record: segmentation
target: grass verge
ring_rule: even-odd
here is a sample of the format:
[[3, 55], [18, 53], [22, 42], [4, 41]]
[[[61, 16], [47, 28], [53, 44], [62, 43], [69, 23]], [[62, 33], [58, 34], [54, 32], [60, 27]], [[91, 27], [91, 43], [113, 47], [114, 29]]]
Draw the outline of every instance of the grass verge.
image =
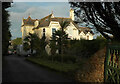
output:
[[27, 60], [34, 63], [44, 67], [46, 67], [53, 70], [64, 73], [68, 76], [71, 76], [74, 80], [74, 75], [76, 71], [79, 67], [79, 65], [78, 64], [74, 64], [70, 63], [69, 64], [65, 63], [61, 63], [56, 61], [53, 62], [49, 60], [45, 59], [41, 59], [37, 57], [27, 57], [26, 60]]

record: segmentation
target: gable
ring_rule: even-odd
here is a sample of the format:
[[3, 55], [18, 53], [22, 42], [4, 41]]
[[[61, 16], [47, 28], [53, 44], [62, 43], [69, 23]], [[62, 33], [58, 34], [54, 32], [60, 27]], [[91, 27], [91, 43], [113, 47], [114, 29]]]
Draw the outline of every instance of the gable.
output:
[[60, 26], [59, 22], [55, 21], [51, 21], [49, 25], [49, 27], [55, 27], [60, 28]]
[[23, 24], [26, 25], [30, 25], [34, 26], [34, 22], [37, 20], [31, 19], [30, 15], [27, 19], [23, 19]]
[[68, 28], [72, 29], [73, 30], [78, 30], [75, 25], [71, 22], [70, 23], [66, 28], [66, 30], [70, 30]]
[[56, 17], [51, 17], [54, 15], [52, 14], [49, 15], [39, 20], [39, 25], [32, 30], [37, 29], [43, 27], [49, 27], [53, 26], [54, 27], [58, 27], [56, 28], [60, 27], [60, 23], [63, 21], [68, 21], [70, 24], [65, 28], [70, 28], [70, 27], [74, 29], [72, 30], [77, 30], [78, 32], [78, 29], [80, 33], [82, 30], [85, 35], [89, 32], [93, 35], [93, 33], [90, 28], [84, 27], [80, 27], [70, 18]]

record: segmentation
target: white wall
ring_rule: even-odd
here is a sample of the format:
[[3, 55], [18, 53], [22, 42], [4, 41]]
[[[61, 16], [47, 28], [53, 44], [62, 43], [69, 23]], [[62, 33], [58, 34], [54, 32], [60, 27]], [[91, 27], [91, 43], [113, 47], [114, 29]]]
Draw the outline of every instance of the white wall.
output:
[[22, 28], [21, 26], [22, 35], [22, 39], [26, 38], [24, 37], [30, 34], [28, 33], [34, 33], [34, 31], [32, 29], [35, 27], [33, 26], [23, 26]]
[[39, 21], [37, 20], [34, 22], [36, 28], [39, 24]]
[[[36, 21], [35, 24], [35, 26], [25, 26], [21, 27], [21, 30], [23, 39], [25, 39], [23, 38], [29, 34], [29, 31], [31, 33], [35, 33], [40, 37], [38, 38], [42, 38], [43, 34], [43, 29], [45, 28], [46, 41], [49, 41], [51, 39], [52, 35], [52, 28], [56, 28], [56, 30], [59, 30], [61, 27], [59, 23], [60, 22], [52, 21], [51, 21], [48, 27], [41, 27], [37, 29], [33, 30], [32, 29], [38, 25], [38, 21]], [[79, 35], [79, 32], [77, 28], [71, 23], [70, 22], [69, 26], [66, 27], [65, 31], [68, 35], [68, 37], [70, 37], [73, 41], [73, 39], [77, 39], [80, 40], [81, 38], [86, 39], [87, 39], [87, 36], [89, 36], [89, 40], [93, 40], [93, 36], [89, 31], [85, 36], [84, 32], [81, 32]], [[46, 49], [47, 52], [50, 56], [50, 50], [51, 50], [48, 44], [45, 49]]]
[[89, 40], [93, 40], [93, 36], [89, 31], [86, 35], [86, 40], [88, 35], [89, 36]]
[[65, 31], [68, 35], [69, 38], [74, 39], [79, 39], [80, 37], [78, 34], [78, 29], [71, 23], [70, 22], [69, 26], [66, 27]]

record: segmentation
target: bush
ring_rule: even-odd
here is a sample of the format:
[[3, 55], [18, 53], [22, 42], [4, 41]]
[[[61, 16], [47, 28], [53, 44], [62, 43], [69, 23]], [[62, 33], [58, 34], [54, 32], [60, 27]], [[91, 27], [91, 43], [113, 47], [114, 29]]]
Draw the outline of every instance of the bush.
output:
[[[87, 58], [89, 57], [99, 50], [103, 48], [106, 44], [107, 41], [104, 39], [95, 39], [93, 40], [82, 40], [74, 42], [74, 44], [69, 44], [72, 46], [68, 49], [66, 50], [68, 51], [66, 51], [68, 55], [70, 55], [75, 56], [73, 55]], [[74, 41], [70, 42], [73, 43], [73, 42]]]
[[[99, 50], [103, 48], [103, 46], [104, 48], [107, 42], [107, 40], [100, 38], [101, 39], [97, 38], [99, 39], [89, 40], [75, 40], [69, 41], [69, 48], [67, 48], [65, 49], [65, 53], [63, 55], [63, 62], [68, 63], [74, 63], [78, 61], [76, 60], [79, 60], [81, 58], [89, 58], [90, 57]], [[60, 54], [56, 54], [49, 56], [44, 52], [39, 55], [41, 57], [39, 58], [47, 59], [52, 61], [56, 61], [61, 62], [61, 55]]]

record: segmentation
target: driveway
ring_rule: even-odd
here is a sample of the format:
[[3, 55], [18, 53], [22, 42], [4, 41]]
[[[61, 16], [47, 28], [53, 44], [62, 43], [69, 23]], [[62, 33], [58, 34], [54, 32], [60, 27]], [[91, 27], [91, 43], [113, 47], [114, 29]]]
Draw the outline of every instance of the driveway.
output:
[[5, 56], [3, 59], [3, 72], [2, 70], [3, 74], [2, 77], [3, 83], [6, 82], [72, 82], [74, 81], [65, 77], [67, 76], [62, 76], [64, 75], [56, 72], [43, 67], [41, 67], [37, 65], [32, 63], [25, 60], [25, 57], [23, 57], [15, 55], [8, 55], [10, 56]]

